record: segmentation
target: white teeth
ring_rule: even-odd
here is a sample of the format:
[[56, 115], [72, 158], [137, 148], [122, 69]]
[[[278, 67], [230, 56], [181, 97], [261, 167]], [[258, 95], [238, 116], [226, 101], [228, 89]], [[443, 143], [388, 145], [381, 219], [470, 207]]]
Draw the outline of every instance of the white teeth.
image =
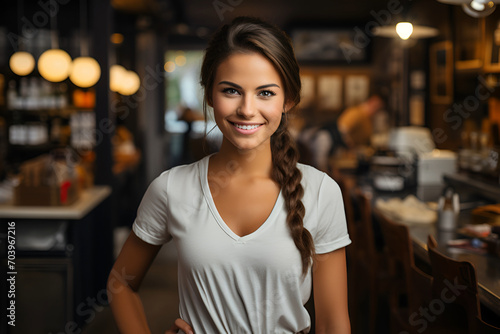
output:
[[234, 124], [237, 128], [245, 130], [250, 130], [255, 129], [259, 127], [259, 125], [244, 125]]

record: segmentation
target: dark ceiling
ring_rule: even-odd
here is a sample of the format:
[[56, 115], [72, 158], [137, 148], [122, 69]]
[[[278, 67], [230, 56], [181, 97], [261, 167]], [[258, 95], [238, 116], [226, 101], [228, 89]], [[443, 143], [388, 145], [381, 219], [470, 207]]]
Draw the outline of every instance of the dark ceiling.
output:
[[[157, 28], [169, 33], [189, 35], [199, 34], [200, 28], [207, 34], [223, 23], [227, 22], [239, 15], [256, 16], [262, 18], [284, 28], [298, 24], [334, 26], [344, 26], [365, 25], [368, 21], [377, 21], [377, 16], [383, 12], [387, 14], [391, 11], [391, 6], [402, 12], [397, 15], [390, 15], [391, 23], [395, 23], [401, 16], [408, 12], [412, 12], [412, 8], [416, 6], [424, 7], [445, 6], [434, 0], [280, 0], [270, 1], [266, 0], [110, 0], [115, 9], [114, 30], [119, 32], [132, 33], [139, 28]], [[70, 32], [78, 28], [80, 19], [79, 11], [83, 1], [91, 3], [104, 0], [74, 0], [56, 1], [19, 0], [17, 1], [3, 1], [0, 5], [0, 26], [12, 32], [17, 33], [23, 24], [19, 18], [23, 17], [28, 23], [36, 21], [35, 16], [45, 10], [40, 4], [61, 2], [57, 16], [57, 26], [60, 34], [70, 36]], [[37, 28], [50, 29], [50, 24], [42, 20], [37, 24]], [[426, 19], [427, 14], [418, 20], [422, 21]], [[19, 3], [24, 5], [19, 10]], [[37, 17], [42, 18], [43, 14]]]
[[[112, 0], [113, 7], [118, 11], [133, 15], [150, 15], [166, 21], [187, 23], [188, 25], [205, 26], [209, 28], [218, 26], [223, 22], [228, 21], [237, 16], [244, 15], [257, 16], [281, 26], [285, 25], [290, 21], [318, 21], [332, 23], [358, 22], [368, 20], [372, 18], [370, 11], [379, 11], [387, 8], [389, 2], [399, 2], [404, 7], [409, 7], [411, 3], [419, 2], [419, 0], [359, 0], [355, 1], [349, 0], [276, 0], [272, 1], [260, 0]], [[74, 14], [80, 7], [82, 1], [104, 1], [102, 0], [76, 0], [54, 1], [20, 0], [16, 1], [3, 1], [0, 5], [0, 26], [8, 26], [15, 30], [20, 16], [18, 4], [22, 1], [22, 15], [31, 20], [37, 11], [44, 11], [40, 3], [59, 3], [58, 21], [60, 25], [73, 24], [79, 20]]]

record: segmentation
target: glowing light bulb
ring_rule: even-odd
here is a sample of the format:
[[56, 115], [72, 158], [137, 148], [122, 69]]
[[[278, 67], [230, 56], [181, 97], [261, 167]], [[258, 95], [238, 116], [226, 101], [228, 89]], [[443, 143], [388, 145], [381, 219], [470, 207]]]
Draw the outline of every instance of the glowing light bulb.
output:
[[72, 63], [71, 57], [69, 55], [66, 51], [59, 49], [50, 49], [41, 54], [38, 60], [38, 70], [41, 76], [47, 80], [53, 82], [60, 82], [66, 79], [69, 75], [71, 69]]
[[140, 87], [140, 79], [137, 73], [133, 72], [135, 71], [126, 71], [122, 84], [119, 91], [118, 92], [123, 95], [127, 96], [135, 94], [139, 89]]
[[30, 53], [22, 51], [14, 53], [11, 57], [9, 61], [9, 65], [12, 71], [16, 74], [20, 76], [24, 76], [30, 74], [33, 70], [35, 66], [35, 59]]
[[119, 65], [112, 65], [110, 69], [110, 89], [115, 92], [119, 92], [121, 89], [123, 81], [127, 71], [123, 66]]
[[409, 22], [399, 22], [396, 26], [396, 31], [400, 38], [404, 40], [406, 40], [412, 35], [413, 31], [413, 25]]
[[97, 61], [93, 58], [89, 57], [79, 57], [74, 59], [72, 68], [71, 73], [69, 77], [72, 82], [76, 85], [82, 88], [87, 88], [92, 86], [96, 84], [99, 79], [101, 74], [101, 70], [99, 65]]
[[179, 55], [175, 57], [175, 63], [176, 65], [181, 67], [185, 65], [187, 61], [186, 57], [183, 55]]
[[174, 71], [176, 67], [175, 63], [172, 61], [167, 61], [164, 66], [165, 71], [170, 73]]
[[485, 4], [480, 2], [481, 1], [473, 0], [470, 4], [470, 5], [474, 10], [479, 11], [483, 11], [485, 8]]

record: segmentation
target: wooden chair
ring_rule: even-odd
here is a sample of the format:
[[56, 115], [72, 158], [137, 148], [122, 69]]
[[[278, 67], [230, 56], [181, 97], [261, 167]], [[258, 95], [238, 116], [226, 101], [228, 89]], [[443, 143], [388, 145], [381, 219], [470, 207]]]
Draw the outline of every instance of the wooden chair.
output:
[[[465, 327], [470, 334], [483, 333], [483, 330], [489, 330], [494, 332], [495, 328], [483, 322], [481, 318], [480, 304], [478, 294], [478, 286], [475, 268], [472, 263], [465, 261], [458, 261], [448, 257], [439, 252], [437, 248], [437, 243], [433, 236], [428, 236], [428, 250], [432, 268], [433, 283], [432, 287], [434, 298], [440, 298], [446, 302], [444, 316], [451, 318], [455, 323], [465, 319]], [[445, 301], [445, 295], [446, 291], [448, 295]]]
[[343, 199], [347, 225], [349, 236], [352, 242], [346, 249], [348, 263], [351, 262], [351, 263], [357, 258], [355, 253], [356, 247], [354, 247], [357, 243], [354, 208], [353, 206], [351, 194], [356, 185], [355, 180], [351, 177], [339, 175], [335, 179], [339, 186], [341, 190]]
[[376, 246], [373, 226], [372, 211], [372, 194], [357, 188], [354, 191], [354, 197], [356, 202], [359, 215], [359, 219], [352, 224], [354, 232], [355, 240], [353, 246], [356, 259], [354, 263], [356, 276], [355, 281], [357, 293], [360, 294], [362, 290], [368, 288], [368, 308], [369, 315], [368, 319], [369, 333], [374, 333], [376, 330], [377, 320], [378, 299], [379, 295], [389, 290], [389, 275], [387, 267], [387, 263], [383, 254]]
[[[412, 333], [416, 332], [417, 328], [411, 326], [409, 320], [412, 313], [417, 312], [421, 306], [429, 305], [431, 299], [432, 277], [423, 272], [415, 265], [413, 253], [413, 247], [408, 228], [407, 226], [393, 222], [382, 215], [377, 215], [384, 239], [386, 253], [390, 261], [393, 282], [389, 300], [391, 315], [391, 333], [398, 333], [405, 331]], [[401, 305], [400, 300], [405, 296], [408, 305]]]
[[356, 230], [356, 223], [352, 198], [351, 196], [352, 192], [356, 185], [354, 178], [345, 175], [339, 174], [334, 175], [334, 178], [338, 184], [341, 190], [343, 199], [347, 225], [349, 236], [352, 242], [351, 244], [346, 247], [346, 253], [348, 268], [348, 285], [349, 309], [351, 324], [352, 333], [358, 333], [358, 316], [360, 293], [358, 281], [358, 266], [356, 264], [358, 257], [356, 250], [357, 243]]
[[484, 322], [483, 320], [476, 318], [476, 324], [478, 332], [476, 333], [487, 334], [500, 334], [500, 328], [493, 326]]

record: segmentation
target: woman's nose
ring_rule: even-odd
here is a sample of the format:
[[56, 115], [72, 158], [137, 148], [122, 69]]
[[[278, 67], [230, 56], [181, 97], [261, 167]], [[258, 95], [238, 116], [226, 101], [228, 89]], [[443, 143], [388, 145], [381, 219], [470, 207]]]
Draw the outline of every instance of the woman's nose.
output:
[[240, 105], [237, 110], [237, 114], [242, 117], [249, 119], [256, 115], [256, 110], [254, 102], [252, 98], [248, 96], [243, 99]]

